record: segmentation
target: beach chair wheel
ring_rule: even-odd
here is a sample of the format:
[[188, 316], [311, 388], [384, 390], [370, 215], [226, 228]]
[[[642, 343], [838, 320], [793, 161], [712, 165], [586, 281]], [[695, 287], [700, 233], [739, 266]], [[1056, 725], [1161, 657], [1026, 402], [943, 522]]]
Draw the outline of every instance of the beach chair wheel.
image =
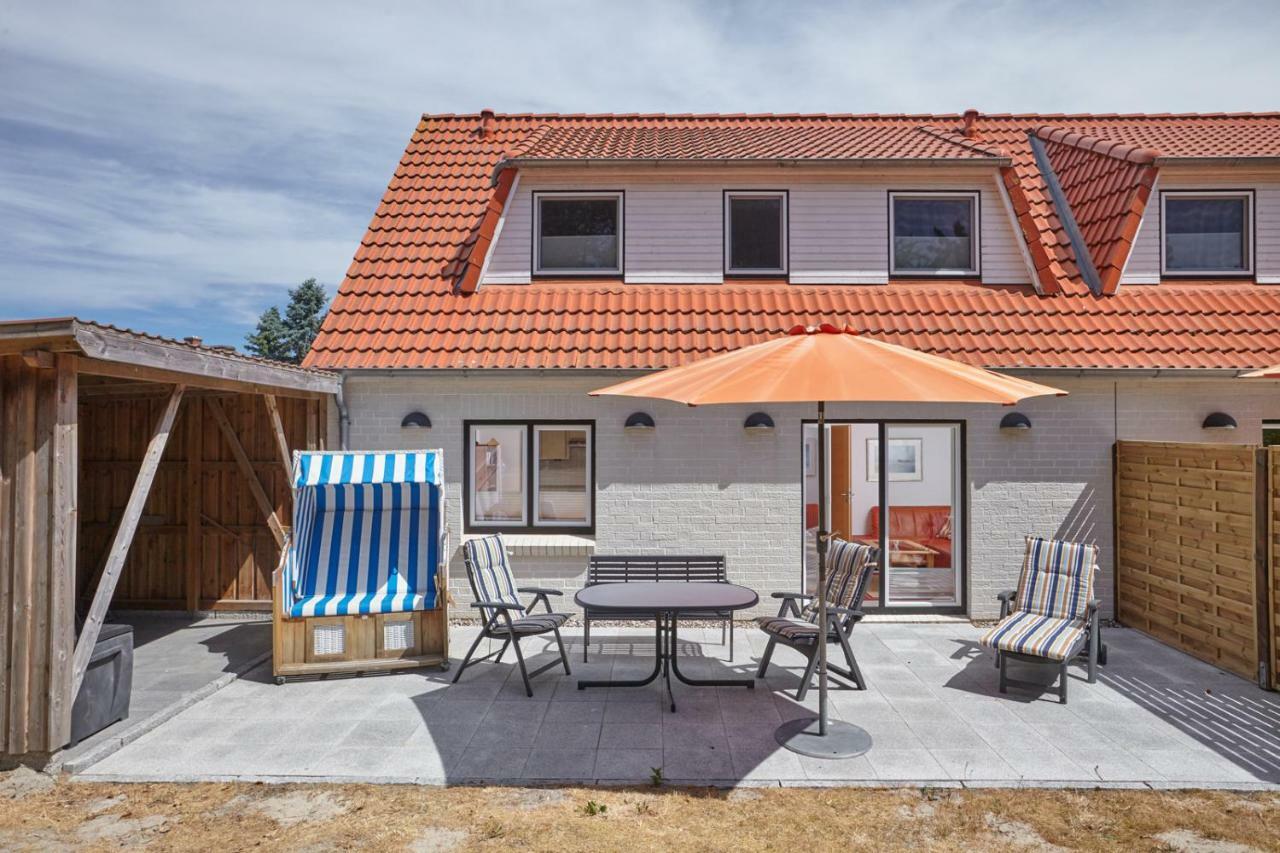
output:
[[448, 671], [451, 667], [451, 663], [448, 659], [440, 663], [439, 667], [441, 671]]
[[286, 683], [286, 678], [282, 676], [276, 676], [274, 679], [276, 685], [281, 686]]

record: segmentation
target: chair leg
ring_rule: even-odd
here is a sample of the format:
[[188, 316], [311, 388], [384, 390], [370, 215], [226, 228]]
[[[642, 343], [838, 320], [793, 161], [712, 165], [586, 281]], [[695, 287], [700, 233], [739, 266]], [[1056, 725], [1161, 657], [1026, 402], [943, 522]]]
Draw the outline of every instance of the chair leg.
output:
[[566, 675], [571, 675], [567, 653], [558, 628], [553, 629], [556, 640], [558, 646], [561, 659]]
[[1003, 655], [999, 655], [997, 664], [999, 669], [999, 692], [1006, 695], [1008, 691], [1007, 666], [1007, 660]]
[[512, 643], [516, 656], [519, 668], [526, 690], [526, 695], [531, 698], [533, 695], [531, 685], [522, 652], [520, 648], [518, 637], [512, 636]]
[[1059, 702], [1064, 705], [1067, 704], [1068, 676], [1068, 661], [1064, 660], [1060, 666], [1060, 673]]
[[584, 663], [588, 662], [588, 652], [590, 641], [590, 620], [584, 616], [584, 638], [583, 661]]
[[776, 638], [770, 638], [767, 644], [756, 675], [757, 678], [764, 678], [777, 642]]
[[1093, 684], [1097, 682], [1097, 671], [1099, 651], [1099, 640], [1096, 624], [1092, 631], [1088, 646], [1088, 683]]
[[796, 697], [797, 701], [803, 701], [804, 697], [808, 691], [818, 664], [818, 652], [816, 646], [810, 655], [808, 664], [802, 678], [802, 682], [797, 691]]
[[503, 644], [500, 648], [494, 660], [494, 664], [500, 663], [510, 642], [509, 640], [504, 640]]
[[479, 645], [484, 638], [485, 634], [482, 630], [477, 636], [465, 656], [462, 663], [456, 671], [451, 683], [457, 683], [461, 675], [469, 664], [471, 659]]

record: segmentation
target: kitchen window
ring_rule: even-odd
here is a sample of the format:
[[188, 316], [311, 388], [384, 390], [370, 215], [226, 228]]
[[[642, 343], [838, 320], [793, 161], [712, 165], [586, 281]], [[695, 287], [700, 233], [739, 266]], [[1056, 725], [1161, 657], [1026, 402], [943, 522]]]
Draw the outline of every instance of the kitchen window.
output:
[[906, 276], [975, 276], [980, 274], [978, 221], [979, 193], [973, 192], [929, 193], [889, 193], [891, 274]]
[[594, 422], [526, 421], [467, 422], [466, 426], [466, 531], [471, 532], [550, 530], [557, 532], [592, 532], [594, 508]]
[[787, 271], [787, 193], [783, 191], [731, 191], [725, 193], [724, 204], [725, 234], [725, 270], [728, 275], [785, 275]]
[[1252, 273], [1252, 194], [1237, 192], [1162, 192], [1162, 257], [1164, 273], [1172, 275], [1246, 275]]
[[618, 275], [622, 273], [623, 243], [623, 194], [619, 192], [533, 193], [534, 221], [533, 260], [535, 275]]

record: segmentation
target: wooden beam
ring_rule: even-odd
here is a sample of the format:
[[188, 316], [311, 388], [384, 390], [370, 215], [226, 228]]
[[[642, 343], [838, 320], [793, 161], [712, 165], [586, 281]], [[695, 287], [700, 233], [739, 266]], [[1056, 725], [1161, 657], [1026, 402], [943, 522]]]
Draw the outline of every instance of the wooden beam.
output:
[[48, 370], [55, 368], [55, 359], [53, 353], [45, 350], [33, 349], [29, 349], [22, 352], [21, 356], [24, 362], [31, 368]]
[[273, 433], [280, 454], [284, 469], [286, 487], [291, 489], [292, 481], [292, 459], [276, 399], [273, 395], [263, 395], [267, 409]]
[[145, 364], [87, 358], [82, 358], [80, 370], [82, 374], [111, 377], [135, 381], [156, 382], [168, 384], [183, 383], [195, 387], [237, 393], [273, 393], [281, 396], [302, 397], [310, 398], [327, 393], [321, 390], [294, 389], [257, 381], [221, 377], [216, 374], [201, 374], [149, 366]]
[[239, 440], [219, 401], [215, 399], [208, 399], [206, 404], [223, 434], [250, 488], [254, 498], [258, 503], [279, 546], [283, 548], [285, 541], [284, 530], [276, 515], [274, 506], [263, 488], [244, 449]]
[[126, 559], [135, 532], [163, 454], [185, 389], [184, 385], [174, 385], [167, 403], [154, 429], [118, 529], [112, 543], [102, 578], [98, 586], [81, 634], [76, 644], [73, 661], [71, 694], [73, 698], [78, 692]]
[[186, 405], [187, 429], [187, 442], [186, 558], [185, 587], [187, 610], [194, 614], [198, 608], [203, 562], [203, 526], [201, 522], [203, 487], [203, 428], [202, 405], [200, 399], [189, 399]]
[[76, 355], [61, 353], [56, 356], [57, 385], [53, 448], [53, 513], [51, 543], [50, 632], [50, 681], [49, 746], [60, 746], [70, 741], [70, 713], [73, 700], [72, 660], [75, 646], [75, 592], [77, 565], [79, 451], [78, 442], [78, 385]]

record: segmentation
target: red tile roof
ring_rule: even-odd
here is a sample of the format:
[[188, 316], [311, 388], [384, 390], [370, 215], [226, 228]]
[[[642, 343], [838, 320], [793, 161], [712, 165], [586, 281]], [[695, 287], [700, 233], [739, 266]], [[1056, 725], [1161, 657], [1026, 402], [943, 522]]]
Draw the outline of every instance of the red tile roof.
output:
[[[890, 340], [992, 366], [1155, 367], [1254, 367], [1280, 361], [1280, 296], [1254, 285], [1184, 284], [1128, 289], [1101, 299], [1089, 289], [1028, 138], [1043, 126], [1136, 147], [1157, 145], [1166, 157], [1236, 157], [1280, 147], [1280, 114], [1218, 117], [985, 115], [976, 118], [974, 139], [960, 143], [961, 116], [588, 116], [486, 115], [423, 116], [364, 237], [306, 364], [317, 367], [660, 367], [779, 333], [798, 322], [825, 320], [836, 314]], [[882, 286], [710, 285], [673, 286], [598, 284], [485, 285], [472, 291], [506, 191], [494, 172], [501, 160], [543, 151], [587, 156], [582, 141], [598, 130], [620, 151], [676, 151], [696, 140], [701, 152], [721, 151], [735, 133], [767, 156], [804, 158], [820, 152], [952, 150], [963, 160], [1004, 152], [1013, 162], [1001, 170], [1037, 273], [1040, 296], [1025, 288], [930, 283]], [[1129, 218], [1115, 210], [1126, 194], [1106, 189], [1084, 158], [1066, 165], [1066, 182], [1082, 201], [1077, 215], [1101, 274], [1126, 238]], [[1120, 170], [1115, 181], [1140, 180]], [[857, 141], [842, 149], [840, 134]]]
[[770, 126], [744, 123], [698, 124], [672, 127], [630, 126], [543, 126], [534, 132], [509, 162], [584, 160], [776, 161], [941, 160], [1007, 160], [1008, 155], [998, 148], [964, 137], [961, 133], [924, 124], [870, 123], [854, 126], [820, 119], [806, 122], [794, 121]]

